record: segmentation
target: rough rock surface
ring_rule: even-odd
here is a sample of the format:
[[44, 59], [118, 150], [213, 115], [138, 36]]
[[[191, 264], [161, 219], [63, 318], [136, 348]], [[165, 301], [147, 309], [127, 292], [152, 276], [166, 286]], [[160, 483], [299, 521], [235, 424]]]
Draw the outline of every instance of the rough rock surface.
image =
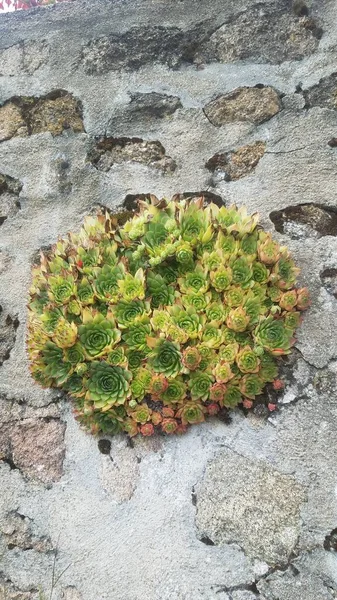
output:
[[53, 136], [59, 135], [65, 130], [70, 129], [75, 132], [83, 132], [82, 110], [80, 103], [70, 94], [62, 90], [57, 90], [49, 93], [44, 97], [14, 97], [7, 103], [0, 107], [0, 142], [17, 136], [20, 137], [46, 132], [50, 132]]
[[1, 435], [0, 448], [0, 459], [4, 460], [10, 464], [13, 469], [19, 469], [24, 475], [45, 483], [59, 480], [63, 472], [62, 468], [65, 448], [64, 447], [64, 438], [65, 424], [57, 420], [28, 419], [17, 422], [16, 421], [3, 424], [0, 428]]
[[227, 450], [222, 452], [208, 465], [201, 485], [196, 488], [197, 500], [196, 508], [197, 512], [196, 523], [202, 540], [206, 538], [216, 544], [238, 544], [251, 558], [258, 558], [272, 564], [285, 564], [296, 545], [300, 528], [300, 508], [305, 499], [304, 489], [294, 479], [277, 471], [266, 464], [254, 462]]
[[223, 173], [225, 181], [229, 181], [236, 180], [249, 174], [255, 167], [264, 154], [266, 146], [265, 142], [258, 141], [253, 144], [244, 146], [232, 152], [217, 153], [207, 161], [206, 166], [211, 172]]
[[204, 112], [206, 116], [212, 124], [219, 127], [225, 124], [240, 121], [249, 121], [255, 124], [261, 123], [270, 119], [281, 110], [281, 103], [278, 95], [276, 91], [269, 87], [240, 87], [222, 96], [207, 104], [204, 108]]
[[199, 61], [208, 62], [216, 60], [222, 63], [232, 62], [244, 59], [254, 60], [260, 62], [282, 63], [287, 60], [300, 60], [316, 51], [322, 31], [316, 20], [309, 16], [309, 8], [303, 3], [297, 10], [294, 2], [293, 10], [289, 10], [289, 2], [279, 1], [271, 4], [260, 5], [238, 14], [215, 31], [199, 52]]
[[161, 170], [164, 172], [171, 172], [175, 170], [176, 164], [172, 158], [165, 155], [165, 150], [161, 143], [157, 141], [145, 141], [139, 138], [112, 138], [106, 137], [96, 143], [94, 148], [89, 155], [89, 159], [100, 171], [109, 171], [114, 164], [120, 164], [128, 161], [147, 165]]
[[[336, 53], [337, 49], [336, 4], [333, 0], [212, 0], [113, 0], [75, 0], [50, 7], [0, 15], [0, 306], [0, 447], [0, 600], [39, 600], [40, 589], [48, 599], [53, 569], [62, 576], [53, 592], [53, 600], [92, 600], [105, 598], [123, 600], [330, 600], [337, 597], [336, 489], [337, 405], [337, 239], [335, 227], [337, 176]], [[220, 205], [234, 203], [260, 213], [261, 224], [290, 249], [301, 269], [300, 283], [309, 287], [313, 302], [300, 327], [294, 353], [281, 361], [285, 390], [270, 397], [279, 407], [272, 415], [233, 413], [231, 423], [213, 422], [195, 427], [185, 437], [136, 440], [128, 447], [124, 438], [110, 439], [103, 454], [96, 439], [82, 431], [72, 416], [68, 400], [56, 390], [43, 390], [30, 378], [25, 346], [27, 290], [30, 284], [30, 269], [41, 247], [48, 248], [60, 236], [79, 228], [84, 216], [102, 206], [127, 213], [138, 195], [151, 193], [167, 197], [201, 192]], [[113, 146], [91, 154], [102, 139], [118, 140]]]
[[31, 75], [40, 67], [48, 61], [50, 48], [48, 44], [43, 40], [36, 41], [34, 40], [25, 40], [6, 48], [0, 50], [0, 76], [15, 76], [21, 73]]

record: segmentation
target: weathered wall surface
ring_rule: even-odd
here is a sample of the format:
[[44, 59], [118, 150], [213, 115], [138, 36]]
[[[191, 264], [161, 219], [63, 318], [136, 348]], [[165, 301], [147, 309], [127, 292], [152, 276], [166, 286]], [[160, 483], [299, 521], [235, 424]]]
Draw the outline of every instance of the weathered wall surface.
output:
[[[335, 0], [265, 0], [84, 0], [0, 17], [0, 563], [0, 600], [36, 600], [40, 587], [49, 594], [55, 554], [57, 583], [53, 598], [77, 600], [330, 600], [337, 597], [337, 503], [336, 499], [337, 331], [337, 12]], [[25, 310], [31, 265], [40, 247], [52, 244], [58, 236], [79, 227], [84, 215], [101, 205], [116, 209], [141, 192], [159, 195], [206, 191], [260, 213], [262, 224], [291, 249], [302, 270], [301, 282], [310, 288], [313, 301], [298, 335], [297, 349], [283, 367], [286, 388], [274, 415], [233, 413], [232, 423], [211, 423], [194, 428], [182, 438], [137, 440], [130, 446], [123, 437], [101, 444], [78, 428], [66, 399], [55, 391], [42, 390], [30, 379], [25, 352]]]

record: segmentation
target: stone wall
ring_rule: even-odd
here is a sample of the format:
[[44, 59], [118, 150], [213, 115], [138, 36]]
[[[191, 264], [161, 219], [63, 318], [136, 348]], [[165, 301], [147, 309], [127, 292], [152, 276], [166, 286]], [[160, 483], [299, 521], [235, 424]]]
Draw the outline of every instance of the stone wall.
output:
[[[41, 589], [48, 599], [54, 571], [53, 600], [254, 600], [330, 600], [337, 597], [337, 504], [336, 499], [337, 331], [337, 13], [335, 0], [211, 0], [87, 0], [0, 16], [0, 600], [37, 600]], [[136, 195], [152, 192], [158, 196], [197, 192], [259, 212], [262, 225], [290, 248], [302, 269], [301, 283], [309, 287], [313, 301], [299, 332], [295, 352], [282, 366], [286, 386], [274, 415], [233, 413], [230, 423], [212, 422], [194, 428], [182, 438], [128, 441], [124, 437], [99, 441], [83, 432], [74, 420], [67, 399], [57, 392], [40, 388], [30, 379], [25, 351], [26, 305], [31, 266], [41, 249], [80, 225], [84, 215], [103, 205], [116, 211], [131, 206]]]

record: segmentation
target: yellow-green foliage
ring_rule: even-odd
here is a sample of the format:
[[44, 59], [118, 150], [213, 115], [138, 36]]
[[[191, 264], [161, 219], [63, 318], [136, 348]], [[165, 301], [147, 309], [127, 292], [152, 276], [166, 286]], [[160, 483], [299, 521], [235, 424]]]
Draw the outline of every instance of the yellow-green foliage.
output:
[[182, 433], [188, 425], [203, 421], [208, 414], [214, 415], [224, 407], [231, 408], [243, 402], [249, 407], [266, 385], [278, 376], [277, 356], [289, 353], [301, 313], [309, 304], [307, 289], [294, 288], [298, 271], [286, 248], [273, 241], [270, 235], [257, 228], [257, 215], [249, 216], [244, 208], [218, 208], [214, 203], [204, 207], [203, 197], [180, 201], [159, 200], [152, 196], [147, 202], [139, 201], [139, 212], [122, 225], [109, 213], [87, 218], [81, 231], [57, 243], [47, 255], [41, 255], [41, 265], [33, 269], [33, 281], [30, 291], [28, 348], [33, 378], [43, 386], [63, 388], [72, 397], [78, 419], [94, 432], [152, 435], [156, 430], [167, 433]]

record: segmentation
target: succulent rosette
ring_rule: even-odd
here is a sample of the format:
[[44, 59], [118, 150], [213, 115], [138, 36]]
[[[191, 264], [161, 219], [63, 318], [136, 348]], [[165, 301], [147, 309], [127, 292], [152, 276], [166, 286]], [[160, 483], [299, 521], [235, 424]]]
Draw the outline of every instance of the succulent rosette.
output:
[[281, 319], [276, 319], [270, 315], [262, 320], [256, 328], [254, 334], [255, 342], [274, 355], [289, 354], [292, 341], [292, 332], [285, 325], [284, 321]]
[[260, 361], [257, 354], [248, 346], [246, 346], [237, 354], [236, 359], [236, 363], [238, 367], [242, 373], [258, 373], [260, 365]]
[[161, 398], [164, 404], [179, 403], [185, 398], [186, 394], [186, 386], [182, 378], [169, 378], [167, 384], [165, 391], [161, 394]]
[[182, 355], [182, 362], [186, 369], [193, 371], [197, 369], [201, 361], [201, 355], [197, 347], [190, 346], [185, 349]]
[[90, 379], [88, 380], [86, 397], [94, 402], [95, 408], [108, 409], [115, 405], [124, 404], [129, 392], [129, 382], [131, 378], [131, 374], [126, 370], [119, 367], [114, 367], [103, 361], [95, 361], [91, 363], [90, 374]]
[[266, 384], [278, 382], [280, 356], [290, 352], [295, 332], [310, 301], [307, 288], [296, 288], [297, 268], [287, 249], [273, 240], [270, 234], [257, 227], [258, 215], [249, 215], [245, 208], [206, 205], [203, 197], [182, 198], [178, 195], [169, 200], [159, 200], [154, 196], [138, 200], [138, 211], [119, 217], [107, 212], [87, 217], [80, 232], [57, 242], [47, 253], [41, 253], [41, 264], [33, 267], [28, 307], [29, 315], [27, 347], [30, 359], [32, 376], [41, 386], [62, 388], [72, 400], [78, 422], [95, 434], [114, 435], [124, 431], [128, 436], [184, 433], [188, 427], [239, 404], [250, 410], [256, 402], [269, 402], [261, 395]]

